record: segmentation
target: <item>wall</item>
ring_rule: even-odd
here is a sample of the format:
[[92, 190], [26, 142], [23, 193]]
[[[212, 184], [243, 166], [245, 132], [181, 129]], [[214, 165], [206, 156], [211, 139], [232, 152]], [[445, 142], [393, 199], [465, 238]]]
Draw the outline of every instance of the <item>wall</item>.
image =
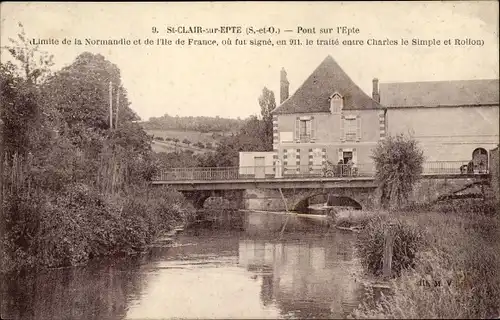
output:
[[387, 128], [389, 134], [394, 135], [401, 133], [411, 133], [420, 143], [427, 161], [459, 161], [471, 159], [473, 150], [479, 147], [489, 150], [497, 146], [499, 139], [499, 109], [497, 105], [492, 107], [452, 107], [430, 108], [404, 108], [388, 109], [387, 116]]
[[[307, 166], [310, 162], [310, 150], [318, 148], [325, 149], [327, 159], [336, 163], [338, 160], [339, 149], [356, 149], [356, 159], [358, 164], [366, 164], [370, 169], [373, 162], [371, 158], [371, 152], [380, 138], [379, 110], [354, 110], [350, 111], [343, 111], [344, 115], [361, 116], [361, 137], [360, 141], [341, 141], [340, 136], [341, 131], [340, 126], [340, 115], [323, 113], [278, 115], [277, 119], [278, 143], [277, 150], [279, 159], [283, 159], [285, 148], [289, 152], [292, 150], [300, 150], [300, 158], [299, 162], [301, 166]], [[306, 143], [297, 143], [287, 138], [294, 139], [295, 129], [296, 116], [313, 116], [313, 141]], [[288, 162], [290, 166], [292, 158], [288, 157]]]
[[[295, 123], [297, 116], [303, 117], [310, 116], [314, 117], [313, 122], [314, 134], [313, 138], [315, 143], [331, 143], [340, 142], [340, 114], [320, 113], [300, 114], [294, 114], [278, 115], [278, 127], [279, 139], [280, 145], [289, 141], [282, 141], [282, 132], [289, 132], [294, 133], [295, 129]], [[361, 116], [361, 141], [378, 141], [380, 136], [379, 119], [379, 110], [349, 110], [347, 111], [343, 111], [344, 116]]]
[[265, 157], [265, 175], [274, 175], [274, 161], [273, 157], [275, 154], [275, 152], [239, 152], [239, 168], [240, 166], [239, 173], [242, 174], [249, 174], [254, 175], [255, 171], [253, 167], [255, 166], [255, 162], [254, 157]]

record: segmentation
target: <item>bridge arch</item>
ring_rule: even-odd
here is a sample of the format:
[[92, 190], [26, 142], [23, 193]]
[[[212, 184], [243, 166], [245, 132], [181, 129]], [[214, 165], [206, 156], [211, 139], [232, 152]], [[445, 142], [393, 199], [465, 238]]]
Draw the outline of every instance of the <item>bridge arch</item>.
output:
[[232, 209], [239, 208], [240, 203], [242, 197], [241, 192], [235, 191], [213, 190], [201, 190], [199, 191], [181, 191], [184, 195], [186, 199], [190, 201], [196, 209]]
[[289, 209], [295, 211], [301, 211], [306, 212], [309, 205], [315, 203], [323, 203], [327, 202], [329, 205], [351, 207], [356, 210], [366, 209], [372, 206], [371, 199], [368, 194], [351, 192], [340, 192], [325, 190], [309, 190], [289, 197], [290, 200]]
[[474, 169], [479, 171], [480, 172], [486, 171], [489, 168], [488, 163], [488, 153], [486, 149], [481, 147], [477, 147], [472, 153], [472, 162], [474, 166]]

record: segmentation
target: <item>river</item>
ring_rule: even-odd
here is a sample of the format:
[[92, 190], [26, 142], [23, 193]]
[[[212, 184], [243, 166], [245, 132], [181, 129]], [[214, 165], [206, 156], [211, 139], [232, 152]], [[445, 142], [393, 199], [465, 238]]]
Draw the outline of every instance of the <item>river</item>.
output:
[[134, 256], [93, 261], [86, 266], [56, 269], [14, 277], [4, 276], [2, 280], [2, 319], [131, 319], [206, 318], [344, 318], [357, 306], [363, 295], [363, 290], [359, 280], [362, 271], [359, 261], [355, 259], [353, 245], [356, 235], [336, 230], [324, 231], [319, 235], [312, 233], [285, 233], [282, 239], [278, 241], [275, 236], [249, 234], [242, 231], [230, 231], [213, 228], [187, 230], [180, 234], [173, 244], [153, 247], [145, 253]]

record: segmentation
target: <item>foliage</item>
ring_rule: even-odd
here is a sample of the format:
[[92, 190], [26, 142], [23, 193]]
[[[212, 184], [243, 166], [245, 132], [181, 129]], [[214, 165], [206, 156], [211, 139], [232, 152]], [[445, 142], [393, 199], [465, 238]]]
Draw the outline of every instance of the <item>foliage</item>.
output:
[[372, 157], [374, 161], [376, 169], [376, 179], [382, 192], [382, 205], [386, 206], [388, 205], [392, 208], [401, 207], [406, 201], [415, 183], [419, 178], [423, 169], [424, 156], [416, 141], [410, 137], [401, 134], [396, 136], [389, 136], [385, 139], [380, 141], [374, 150]]
[[[416, 254], [424, 243], [424, 233], [418, 226], [410, 224], [403, 220], [395, 219], [392, 221], [394, 230], [394, 237], [392, 261], [392, 270], [395, 275], [399, 275], [403, 269], [414, 267]], [[381, 275], [383, 268], [383, 259], [385, 235], [389, 227], [388, 221], [381, 216], [375, 216], [365, 227], [358, 237], [357, 246], [361, 260], [362, 265], [375, 275]]]
[[[392, 293], [377, 300], [372, 292], [368, 292], [368, 298], [352, 315], [357, 318], [473, 318], [496, 318], [500, 313], [500, 270], [498, 266], [500, 262], [500, 216], [489, 211], [496, 204], [482, 201], [466, 201], [460, 200], [407, 210], [401, 214], [392, 213], [411, 224], [425, 226], [427, 242], [417, 253], [414, 267], [403, 271], [400, 277], [392, 281]], [[457, 206], [460, 211], [452, 210]], [[478, 210], [482, 206], [484, 211]]]
[[13, 56], [14, 60], [19, 66], [19, 68], [15, 68], [17, 76], [24, 78], [28, 83], [37, 85], [39, 82], [43, 82], [50, 73], [50, 68], [54, 65], [53, 60], [53, 56], [44, 51], [40, 50], [38, 45], [32, 45], [26, 35], [23, 25], [19, 22], [18, 24], [20, 31], [17, 36], [17, 39], [9, 38], [10, 46], [4, 48]]
[[[126, 91], [121, 87], [120, 72], [117, 66], [106, 60], [102, 55], [85, 52], [79, 55], [72, 64], [64, 68], [51, 77], [43, 84], [44, 100], [58, 110], [67, 125], [68, 134], [78, 136], [83, 129], [95, 131], [100, 134], [104, 134], [104, 130], [109, 129], [109, 82], [113, 84], [114, 99], [116, 102], [116, 88], [120, 88], [119, 93], [120, 108], [119, 115], [120, 123], [139, 119], [137, 115], [130, 109]], [[113, 113], [113, 119], [117, 115]]]
[[243, 123], [243, 120], [237, 119], [232, 119], [217, 117], [207, 117], [201, 116], [191, 117], [193, 116], [185, 117], [181, 117], [177, 116], [173, 117], [167, 114], [161, 117], [151, 117], [148, 121], [143, 123], [144, 128], [148, 130], [155, 129], [161, 129], [166, 130], [170, 129], [179, 130], [191, 130], [203, 132], [237, 132]]
[[263, 131], [263, 136], [261, 137], [264, 141], [265, 151], [273, 151], [273, 129], [272, 112], [276, 107], [276, 102], [274, 92], [265, 87], [264, 87], [261, 95], [259, 98], [259, 104], [261, 108], [261, 114], [264, 128]]
[[[167, 190], [151, 190], [150, 181], [160, 167], [151, 149], [151, 137], [134, 121], [138, 118], [130, 108], [126, 91], [121, 84], [120, 69], [102, 56], [86, 53], [79, 55], [73, 63], [52, 75], [45, 71], [50, 64], [47, 59], [33, 60], [40, 53], [33, 49], [20, 50], [17, 46], [10, 50], [18, 64], [0, 62], [2, 139], [5, 152], [0, 159], [6, 167], [1, 177], [4, 200], [4, 221], [0, 252], [1, 260], [0, 271], [30, 267], [53, 267], [80, 264], [93, 257], [141, 249], [161, 232], [186, 219], [193, 212], [180, 193]], [[119, 95], [120, 105], [118, 124], [110, 130], [108, 122], [109, 94], [109, 80], [113, 83], [113, 100]], [[19, 38], [24, 41], [26, 36], [21, 31]]]

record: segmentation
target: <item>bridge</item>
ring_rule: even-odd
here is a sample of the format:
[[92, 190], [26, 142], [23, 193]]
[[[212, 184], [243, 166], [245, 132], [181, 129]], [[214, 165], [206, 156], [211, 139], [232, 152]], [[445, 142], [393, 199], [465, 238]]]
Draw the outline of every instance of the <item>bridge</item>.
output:
[[[357, 164], [356, 166], [346, 165], [335, 165], [328, 168], [324, 166], [287, 166], [286, 168], [273, 166], [229, 167], [207, 167], [175, 168], [164, 170], [151, 182], [155, 185], [166, 185], [183, 193], [190, 198], [197, 198], [195, 202], [198, 207], [202, 206], [205, 199], [212, 196], [222, 197], [237, 203], [237, 207], [248, 209], [263, 210], [293, 210], [306, 200], [321, 195], [329, 194], [341, 198], [347, 198], [358, 207], [371, 208], [378, 204], [377, 186], [375, 180], [375, 172], [373, 164]], [[436, 161], [424, 163], [423, 170], [419, 187], [423, 193], [432, 190], [435, 194], [422, 197], [424, 201], [441, 196], [447, 192], [453, 192], [453, 189], [462, 189], [466, 186], [475, 184], [479, 181], [486, 181], [489, 177], [488, 169], [476, 170], [467, 169], [468, 161]], [[287, 209], [283, 203], [283, 196], [287, 201]]]

